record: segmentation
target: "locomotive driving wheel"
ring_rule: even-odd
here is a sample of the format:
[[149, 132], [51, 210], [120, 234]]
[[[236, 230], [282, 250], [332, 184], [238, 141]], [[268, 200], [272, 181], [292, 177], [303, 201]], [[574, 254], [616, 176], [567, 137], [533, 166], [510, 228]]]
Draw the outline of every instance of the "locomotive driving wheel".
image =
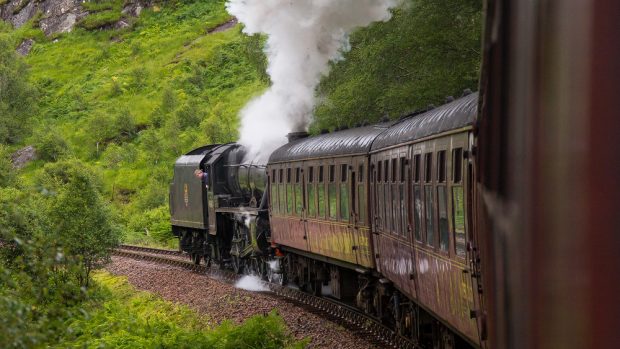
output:
[[288, 258], [278, 258], [272, 260], [265, 263], [267, 281], [278, 284], [282, 286], [286, 285], [288, 281], [287, 278]]
[[190, 256], [190, 257], [192, 261], [195, 265], [199, 265], [200, 264], [201, 256], [199, 253], [192, 253]]
[[266, 264], [261, 256], [256, 256], [258, 257], [255, 257], [250, 260], [251, 265], [250, 263], [251, 269], [250, 267], [251, 274], [255, 275], [262, 279], [266, 279]]
[[233, 243], [233, 247], [231, 250], [231, 265], [235, 273], [240, 274], [242, 273], [244, 269], [244, 265], [245, 261], [240, 257], [241, 249], [237, 243], [235, 243], [234, 245]]

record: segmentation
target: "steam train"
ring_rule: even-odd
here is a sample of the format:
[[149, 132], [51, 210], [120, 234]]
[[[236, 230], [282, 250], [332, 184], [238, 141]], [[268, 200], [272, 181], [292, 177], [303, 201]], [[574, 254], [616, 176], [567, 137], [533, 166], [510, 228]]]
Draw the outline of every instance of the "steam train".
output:
[[[246, 150], [239, 144], [208, 145], [194, 150], [176, 160], [170, 192], [172, 231], [179, 239], [180, 249], [186, 252], [195, 263], [215, 263], [239, 272], [250, 271], [277, 283], [291, 283], [312, 294], [321, 294], [353, 305], [430, 348], [482, 347], [484, 335], [484, 318], [481, 311], [479, 259], [471, 232], [473, 228], [473, 125], [477, 114], [478, 94], [467, 91], [463, 97], [436, 108], [391, 121], [307, 137], [306, 133], [289, 133], [289, 142], [273, 152], [266, 165], [244, 161]], [[208, 174], [208, 183], [203, 183], [192, 174], [198, 167]]]

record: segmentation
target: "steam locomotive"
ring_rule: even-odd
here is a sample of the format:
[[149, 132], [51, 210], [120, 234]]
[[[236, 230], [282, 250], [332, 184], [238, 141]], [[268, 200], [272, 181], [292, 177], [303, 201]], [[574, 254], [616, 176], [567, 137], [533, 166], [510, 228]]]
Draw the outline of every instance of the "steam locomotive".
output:
[[[328, 296], [354, 305], [397, 329], [401, 334], [435, 348], [482, 347], [484, 335], [484, 318], [481, 311], [479, 259], [472, 236], [473, 217], [472, 213], [473, 153], [473, 124], [477, 114], [478, 94], [466, 91], [463, 97], [436, 108], [392, 121], [308, 137], [306, 133], [289, 133], [289, 142], [272, 153], [266, 165], [245, 161], [246, 150], [239, 144], [208, 145], [194, 150], [176, 160], [170, 192], [172, 231], [179, 239], [179, 246], [197, 263], [215, 263], [239, 272], [253, 272], [274, 282], [291, 283], [312, 294]], [[197, 168], [209, 174], [207, 186], [192, 175]]]

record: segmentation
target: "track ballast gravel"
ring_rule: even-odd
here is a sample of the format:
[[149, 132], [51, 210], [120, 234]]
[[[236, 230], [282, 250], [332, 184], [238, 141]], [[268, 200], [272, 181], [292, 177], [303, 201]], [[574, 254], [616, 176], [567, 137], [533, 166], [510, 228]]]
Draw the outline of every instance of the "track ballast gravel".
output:
[[283, 299], [264, 293], [251, 292], [239, 289], [223, 282], [177, 267], [117, 256], [113, 256], [112, 261], [106, 268], [111, 274], [127, 276], [129, 282], [138, 289], [155, 293], [167, 300], [178, 303], [184, 304], [204, 315], [209, 326], [214, 326], [227, 319], [239, 324], [253, 315], [268, 313], [274, 309], [281, 315], [293, 335], [298, 339], [311, 338], [309, 348], [377, 348], [365, 340], [354, 335], [344, 328]]

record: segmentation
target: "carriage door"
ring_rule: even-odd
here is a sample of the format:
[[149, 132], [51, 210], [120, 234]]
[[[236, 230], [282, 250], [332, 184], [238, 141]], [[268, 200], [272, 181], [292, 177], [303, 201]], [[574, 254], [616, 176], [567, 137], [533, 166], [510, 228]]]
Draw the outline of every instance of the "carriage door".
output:
[[366, 157], [361, 157], [353, 160], [351, 166], [351, 176], [350, 180], [351, 204], [352, 211], [351, 220], [356, 238], [356, 253], [358, 263], [365, 266], [369, 266], [373, 265], [372, 258], [371, 239], [369, 226], [368, 209], [368, 184], [368, 166]]
[[317, 212], [317, 196], [318, 168], [315, 163], [309, 162], [304, 162], [302, 174], [303, 210], [302, 218], [303, 220], [304, 235], [307, 240], [308, 252], [313, 250], [312, 242], [317, 237], [310, 236], [313, 231], [317, 231], [318, 227], [316, 222]]

